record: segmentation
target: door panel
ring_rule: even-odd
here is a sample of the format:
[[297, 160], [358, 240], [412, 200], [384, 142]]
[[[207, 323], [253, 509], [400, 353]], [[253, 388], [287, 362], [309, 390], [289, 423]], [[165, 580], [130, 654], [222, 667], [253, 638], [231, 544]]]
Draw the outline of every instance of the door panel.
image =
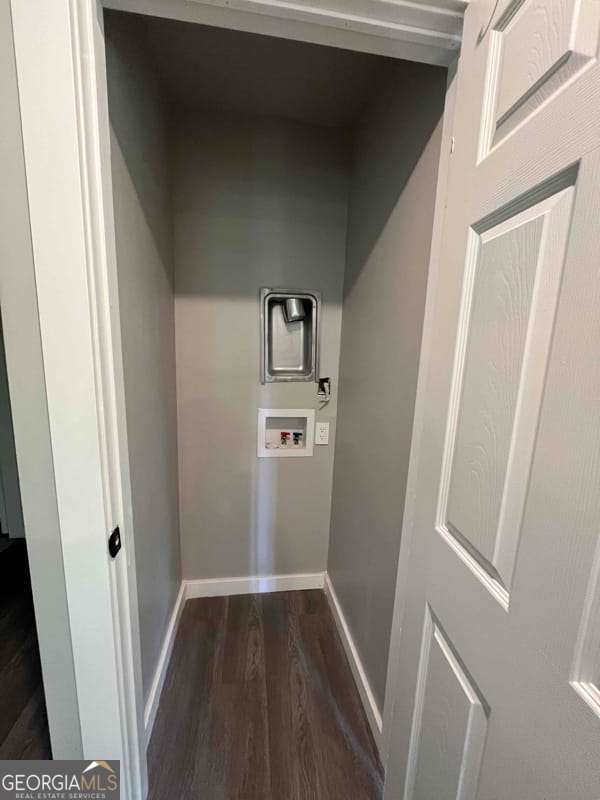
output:
[[451, 800], [472, 798], [478, 779], [487, 726], [488, 707], [462, 664], [429, 608], [426, 613], [418, 676], [416, 707], [411, 738], [413, 749], [409, 757], [409, 773], [407, 779], [410, 796], [422, 799]]
[[[457, 398], [449, 417], [448, 446], [445, 461], [453, 459], [448, 491], [442, 482], [439, 532], [446, 537], [453, 537], [457, 552], [478, 576], [485, 572], [484, 582], [507, 607], [529, 472], [551, 336], [553, 327], [571, 213], [573, 187], [569, 187], [496, 224], [489, 219], [485, 231], [474, 225], [469, 243], [459, 328], [468, 331], [457, 351], [452, 396]], [[444, 511], [446, 490], [449, 497]], [[562, 180], [571, 180], [570, 172]]]
[[600, 3], [595, 0], [475, 0], [467, 10], [456, 98], [455, 151], [451, 161], [440, 272], [433, 292], [435, 313], [425, 339], [428, 366], [412, 530], [403, 534], [401, 574], [408, 575], [398, 659], [398, 679], [385, 800], [467, 800], [600, 800], [600, 330]]
[[465, 539], [482, 560], [493, 563], [519, 386], [543, 229], [542, 220], [538, 217], [486, 238], [479, 237], [473, 283], [467, 302], [471, 307], [464, 361], [463, 389], [459, 407], [453, 467], [451, 476], [446, 524], [455, 536]]
[[513, 0], [494, 26], [490, 36], [491, 40], [487, 93], [484, 103], [493, 106], [492, 124], [485, 134], [485, 143], [495, 146], [565, 84], [570, 79], [593, 62], [596, 54], [600, 4], [593, 2], [581, 3], [576, 0]]

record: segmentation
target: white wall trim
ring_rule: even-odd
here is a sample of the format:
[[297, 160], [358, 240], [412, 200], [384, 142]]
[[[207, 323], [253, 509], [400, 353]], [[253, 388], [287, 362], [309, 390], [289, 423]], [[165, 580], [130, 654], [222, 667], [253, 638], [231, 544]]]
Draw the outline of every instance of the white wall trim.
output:
[[205, 597], [228, 596], [253, 593], [266, 593], [270, 592], [313, 589], [323, 589], [325, 581], [325, 572], [311, 573], [287, 574], [261, 576], [231, 577], [224, 578], [186, 580], [186, 599], [192, 599]]
[[328, 574], [325, 574], [325, 591], [334, 620], [350, 665], [351, 669], [378, 751], [381, 753], [383, 723], [382, 717], [368, 679], [357, 648], [355, 644], [340, 604]]
[[165, 634], [160, 654], [144, 710], [144, 721], [146, 741], [146, 749], [149, 744], [155, 721], [160, 699], [172, 653], [178, 627], [186, 599], [186, 582], [182, 580]]

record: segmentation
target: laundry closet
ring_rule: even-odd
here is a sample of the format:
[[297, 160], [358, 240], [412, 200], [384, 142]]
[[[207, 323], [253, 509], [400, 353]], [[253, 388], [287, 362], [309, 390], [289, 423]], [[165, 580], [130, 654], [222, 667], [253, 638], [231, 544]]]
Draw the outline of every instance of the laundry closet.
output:
[[165, 635], [182, 580], [190, 597], [324, 587], [325, 573], [359, 656], [375, 707], [382, 713], [425, 300], [447, 75], [444, 68], [287, 39], [107, 10], [104, 18], [111, 141], [112, 184], [141, 645], [144, 702], [152, 696]]

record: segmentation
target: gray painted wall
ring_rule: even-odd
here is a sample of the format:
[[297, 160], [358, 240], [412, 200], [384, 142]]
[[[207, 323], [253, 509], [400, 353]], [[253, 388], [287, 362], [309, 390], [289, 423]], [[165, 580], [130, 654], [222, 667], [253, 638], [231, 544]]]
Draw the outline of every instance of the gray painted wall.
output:
[[24, 521], [52, 749], [55, 759], [79, 759], [83, 756], [62, 552], [40, 333], [18, 94], [9, 0], [0, 0], [0, 106], [2, 110], [2, 134], [0, 138], [0, 173], [2, 177], [0, 196], [0, 301], [22, 506]]
[[159, 85], [138, 38], [131, 34], [131, 18], [106, 14], [107, 65], [111, 130], [111, 151], [125, 385], [126, 411], [131, 473], [144, 698], [147, 697], [181, 579], [178, 507], [174, 300], [173, 293], [173, 247], [167, 111], [158, 89]]
[[[183, 572], [186, 578], [313, 572], [326, 569], [329, 528], [335, 416], [346, 227], [347, 175], [346, 141], [339, 131], [313, 127], [282, 119], [191, 114], [178, 125], [175, 176], [176, 303], [180, 500]], [[334, 378], [334, 395], [328, 407], [316, 417], [332, 421], [330, 446], [315, 448], [314, 458], [257, 460], [257, 407], [316, 407], [315, 384], [259, 385], [259, 288], [268, 285], [322, 290], [324, 302], [321, 373]]]
[[379, 91], [355, 132], [349, 206], [347, 263], [344, 290], [339, 409], [328, 570], [381, 711], [383, 705], [400, 536], [411, 437], [439, 153], [445, 82], [445, 70], [401, 62], [385, 87]]
[[18, 474], [12, 415], [2, 325], [0, 318], [0, 531], [12, 538], [23, 538], [25, 535]]

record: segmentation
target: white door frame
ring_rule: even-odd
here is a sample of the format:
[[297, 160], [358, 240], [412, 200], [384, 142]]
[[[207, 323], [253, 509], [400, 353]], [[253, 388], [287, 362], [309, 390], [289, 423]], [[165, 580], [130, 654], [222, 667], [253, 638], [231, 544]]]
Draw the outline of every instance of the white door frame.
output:
[[[450, 64], [456, 57], [465, 2], [461, 0], [416, 3], [378, 0], [332, 0], [321, 6], [272, 0], [64, 0], [41, 4], [28, 0], [11, 0], [39, 315], [56, 488], [84, 757], [122, 760], [122, 797], [131, 800], [146, 797], [147, 779], [131, 492], [126, 429], [111, 177], [108, 110], [102, 10], [106, 7], [326, 44], [436, 64]], [[112, 562], [107, 555], [107, 537], [118, 524], [125, 550]], [[385, 721], [392, 715], [386, 698]]]
[[19, 481], [43, 681], [52, 752], [54, 758], [81, 758], [81, 735], [56, 494], [33, 259], [12, 26], [10, 0], [0, 0], [0, 101], [3, 111], [3, 134], [0, 138], [0, 169], [4, 188], [0, 195], [0, 301]]
[[[139, 635], [132, 530], [131, 494], [127, 449], [112, 210], [102, 19], [95, 2], [63, 2], [41, 3], [12, 0], [12, 15], [39, 319], [56, 492], [82, 744], [83, 758], [120, 759], [122, 768], [122, 797], [131, 800], [144, 798], [147, 790]], [[107, 537], [118, 524], [125, 549], [113, 562], [107, 553]]]

